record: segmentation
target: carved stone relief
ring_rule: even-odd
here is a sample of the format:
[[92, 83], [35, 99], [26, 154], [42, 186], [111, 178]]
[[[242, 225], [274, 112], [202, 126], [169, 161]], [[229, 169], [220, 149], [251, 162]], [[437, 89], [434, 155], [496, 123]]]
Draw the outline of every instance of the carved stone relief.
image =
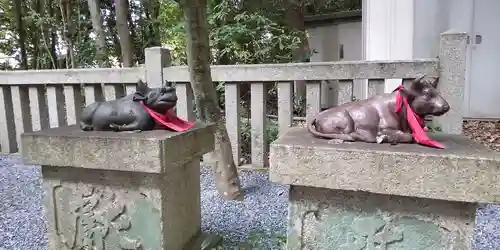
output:
[[443, 236], [439, 227], [433, 223], [419, 220], [415, 218], [407, 217], [389, 217], [376, 214], [346, 211], [330, 213], [322, 211], [323, 214], [314, 219], [306, 219], [302, 236], [305, 240], [303, 249], [327, 249], [350, 250], [395, 250], [404, 249], [427, 250], [440, 250], [443, 246]]
[[340, 246], [340, 250], [373, 250], [386, 249], [390, 244], [404, 240], [403, 239], [403, 232], [398, 228], [389, 227], [386, 222], [379, 218], [356, 218], [352, 223], [350, 227], [352, 231], [347, 233], [347, 242]]
[[[160, 249], [161, 244], [160, 231], [160, 214], [158, 209], [154, 208], [151, 203], [144, 200], [133, 202], [128, 205], [124, 205], [117, 197], [116, 193], [108, 190], [94, 187], [89, 187], [84, 191], [78, 191], [68, 187], [58, 185], [53, 188], [54, 202], [54, 210], [56, 221], [56, 230], [60, 243], [65, 249], [84, 250], [88, 249], [97, 250], [123, 250], [121, 249], [133, 250]], [[151, 229], [144, 229], [145, 224], [140, 221], [152, 222]], [[153, 242], [145, 242], [143, 238], [150, 238], [146, 234], [153, 234]]]

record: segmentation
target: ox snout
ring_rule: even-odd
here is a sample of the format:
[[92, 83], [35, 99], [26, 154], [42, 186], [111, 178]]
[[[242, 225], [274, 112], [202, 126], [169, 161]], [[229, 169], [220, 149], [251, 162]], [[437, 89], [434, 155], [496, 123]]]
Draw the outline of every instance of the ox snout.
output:
[[450, 107], [448, 103], [445, 103], [442, 108], [444, 112], [448, 112], [450, 109]]
[[178, 99], [177, 95], [173, 95], [169, 100], [171, 102], [175, 104], [177, 103]]
[[436, 105], [435, 111], [433, 115], [435, 116], [439, 116], [443, 115], [449, 111], [450, 110], [450, 106], [443, 98], [442, 102], [438, 103], [438, 105]]

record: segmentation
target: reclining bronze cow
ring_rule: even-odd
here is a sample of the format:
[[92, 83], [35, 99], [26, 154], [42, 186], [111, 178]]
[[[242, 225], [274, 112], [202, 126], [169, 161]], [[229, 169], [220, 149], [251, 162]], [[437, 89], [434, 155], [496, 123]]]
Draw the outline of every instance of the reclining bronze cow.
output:
[[[423, 128], [423, 117], [428, 115], [437, 116], [441, 116], [450, 110], [449, 104], [440, 94], [437, 89], [438, 78], [428, 77], [423, 76], [413, 80], [408, 89], [401, 86], [393, 92], [372, 97], [368, 99], [348, 103], [322, 111], [313, 119], [308, 123], [308, 130], [316, 137], [346, 141], [360, 141], [374, 143], [380, 143], [387, 142], [392, 144], [403, 143], [410, 143], [415, 141], [415, 135], [417, 128], [412, 128], [411, 123], [408, 119], [413, 111]], [[406, 103], [409, 109], [402, 108]]]
[[151, 115], [145, 107], [160, 114], [164, 114], [169, 110], [175, 107], [177, 103], [177, 97], [175, 88], [169, 85], [159, 88], [150, 88], [140, 80], [137, 85], [136, 92], [115, 100], [103, 102], [96, 102], [84, 108], [82, 112], [82, 117], [80, 123], [80, 128], [85, 131], [142, 131], [153, 130], [157, 124]]

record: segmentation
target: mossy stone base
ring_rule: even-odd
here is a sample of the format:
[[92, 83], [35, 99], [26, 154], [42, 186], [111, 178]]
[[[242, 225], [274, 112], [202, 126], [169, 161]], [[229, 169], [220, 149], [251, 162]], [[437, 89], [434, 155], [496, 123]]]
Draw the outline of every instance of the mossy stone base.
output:
[[290, 195], [287, 250], [301, 249], [334, 250], [373, 250], [377, 249], [390, 250], [443, 250], [447, 249], [462, 250], [471, 249], [472, 238], [475, 218], [476, 204], [385, 195], [364, 192], [333, 190], [299, 186], [291, 186]]

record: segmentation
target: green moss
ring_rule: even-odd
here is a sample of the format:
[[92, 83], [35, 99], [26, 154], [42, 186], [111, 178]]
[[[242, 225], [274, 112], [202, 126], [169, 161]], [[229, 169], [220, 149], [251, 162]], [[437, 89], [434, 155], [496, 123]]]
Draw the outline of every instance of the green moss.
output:
[[[272, 233], [271, 234], [267, 234], [263, 232], [252, 232], [249, 236], [247, 241], [243, 243], [242, 243], [236, 248], [239, 250], [263, 250], [268, 248], [263, 244], [263, 240], [261, 239], [266, 239], [266, 243], [270, 241], [279, 247], [279, 248], [284, 250], [286, 246], [286, 236], [276, 234]], [[211, 249], [212, 250], [221, 250], [225, 247], [221, 244]]]

